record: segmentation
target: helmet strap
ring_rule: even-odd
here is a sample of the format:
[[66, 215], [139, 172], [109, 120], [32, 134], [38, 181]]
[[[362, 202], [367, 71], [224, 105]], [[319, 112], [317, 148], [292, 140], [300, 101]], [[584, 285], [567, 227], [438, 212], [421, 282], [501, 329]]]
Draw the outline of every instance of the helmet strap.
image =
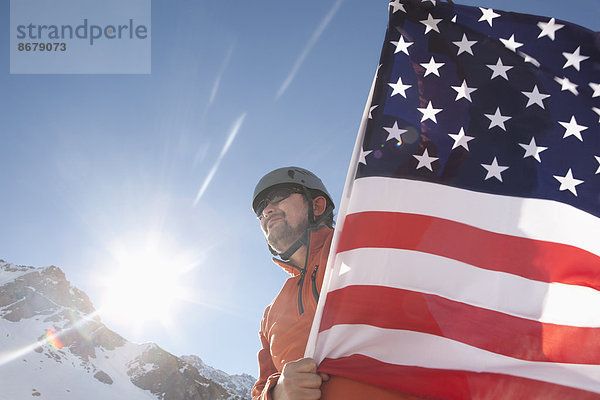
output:
[[310, 228], [303, 233], [303, 234], [300, 238], [285, 251], [283, 253], [279, 253], [277, 254], [282, 260], [287, 261], [288, 261], [293, 254], [301, 247], [304, 245], [307, 245], [308, 241], [309, 234]]

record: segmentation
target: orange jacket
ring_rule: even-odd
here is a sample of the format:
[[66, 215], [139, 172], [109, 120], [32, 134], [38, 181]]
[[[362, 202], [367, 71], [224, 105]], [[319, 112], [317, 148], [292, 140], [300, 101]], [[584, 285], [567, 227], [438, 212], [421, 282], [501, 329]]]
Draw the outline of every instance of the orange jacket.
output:
[[261, 322], [260, 337], [262, 347], [258, 354], [259, 368], [259, 377], [252, 390], [252, 399], [271, 400], [271, 390], [275, 385], [284, 366], [287, 362], [294, 361], [303, 357], [316, 308], [318, 295], [322, 284], [333, 233], [332, 229], [323, 226], [321, 229], [311, 232], [309, 241], [307, 266], [305, 270], [299, 268], [291, 264], [275, 259], [273, 260], [291, 275], [286, 281], [280, 292], [273, 301], [266, 309]]
[[[318, 230], [311, 232], [309, 244], [307, 265], [305, 270], [277, 259], [272, 259], [291, 275], [286, 281], [280, 292], [273, 301], [265, 310], [261, 323], [260, 338], [262, 347], [258, 353], [259, 369], [259, 377], [252, 390], [252, 400], [272, 400], [271, 392], [276, 384], [284, 365], [288, 362], [297, 360], [303, 357], [316, 308], [321, 287], [333, 234], [333, 229], [323, 227]], [[329, 381], [322, 385], [322, 399], [342, 399], [346, 400], [370, 398], [379, 400], [411, 398], [355, 381], [332, 376]]]

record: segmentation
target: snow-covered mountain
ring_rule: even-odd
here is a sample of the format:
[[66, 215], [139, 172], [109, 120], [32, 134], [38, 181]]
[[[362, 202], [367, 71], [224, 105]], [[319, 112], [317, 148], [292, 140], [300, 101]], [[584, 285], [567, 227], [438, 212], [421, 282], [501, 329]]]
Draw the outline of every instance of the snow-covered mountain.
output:
[[36, 398], [54, 400], [70, 399], [103, 400], [146, 400], [150, 399], [173, 400], [222, 400], [247, 399], [254, 380], [250, 375], [230, 375], [205, 365], [198, 356], [176, 357], [152, 343], [138, 344], [130, 342], [106, 327], [95, 313], [93, 305], [85, 293], [70, 285], [62, 271], [56, 267], [37, 268], [13, 265], [0, 260], [0, 400], [19, 400]]
[[180, 357], [182, 359], [195, 367], [201, 375], [219, 384], [230, 392], [235, 394], [243, 398], [248, 395], [249, 391], [257, 379], [248, 374], [229, 375], [223, 371], [219, 370], [207, 365], [197, 355], [185, 355]]

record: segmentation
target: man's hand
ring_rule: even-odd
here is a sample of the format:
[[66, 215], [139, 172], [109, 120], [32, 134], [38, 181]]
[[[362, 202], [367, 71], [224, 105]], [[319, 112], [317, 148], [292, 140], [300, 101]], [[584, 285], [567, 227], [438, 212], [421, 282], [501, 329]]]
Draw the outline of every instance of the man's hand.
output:
[[274, 400], [316, 400], [320, 399], [321, 395], [320, 387], [323, 381], [327, 381], [329, 378], [328, 374], [317, 373], [317, 365], [314, 359], [308, 358], [303, 358], [296, 361], [286, 363], [283, 368], [282, 373], [273, 391], [273, 396]]

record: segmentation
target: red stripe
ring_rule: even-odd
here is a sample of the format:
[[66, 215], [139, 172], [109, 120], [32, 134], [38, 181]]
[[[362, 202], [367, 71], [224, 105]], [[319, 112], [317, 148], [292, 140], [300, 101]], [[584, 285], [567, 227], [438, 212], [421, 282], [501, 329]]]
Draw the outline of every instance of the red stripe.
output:
[[390, 248], [412, 250], [442, 256], [485, 269], [504, 272], [543, 282], [558, 282], [586, 286], [600, 290], [600, 256], [573, 246], [495, 233], [453, 221], [429, 216], [391, 212], [362, 212], [346, 216], [338, 248], [338, 253], [359, 248]]
[[475, 347], [522, 360], [585, 364], [600, 364], [600, 328], [585, 328], [550, 324], [524, 319], [446, 299], [440, 296], [381, 286], [357, 286], [344, 287], [328, 293], [319, 331], [324, 331], [337, 324], [364, 324], [383, 328], [415, 331], [439, 336], [467, 344]]
[[362, 355], [354, 355], [338, 359], [324, 359], [319, 366], [319, 371], [333, 375], [341, 376], [415, 396], [423, 396], [427, 398], [460, 400], [465, 399], [534, 399], [555, 400], [576, 399], [580, 400], [595, 399], [600, 399], [599, 394], [555, 384], [524, 378], [507, 375], [464, 371], [433, 369], [384, 363]]

